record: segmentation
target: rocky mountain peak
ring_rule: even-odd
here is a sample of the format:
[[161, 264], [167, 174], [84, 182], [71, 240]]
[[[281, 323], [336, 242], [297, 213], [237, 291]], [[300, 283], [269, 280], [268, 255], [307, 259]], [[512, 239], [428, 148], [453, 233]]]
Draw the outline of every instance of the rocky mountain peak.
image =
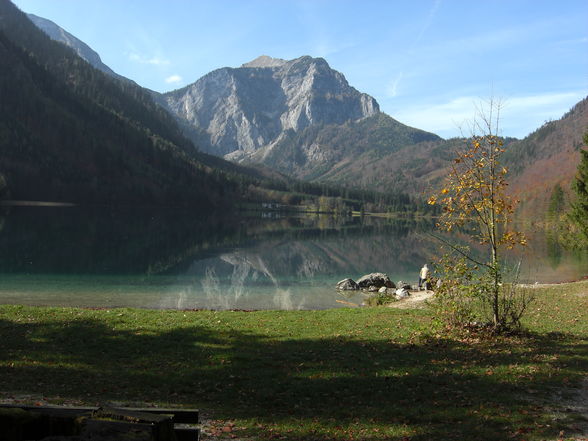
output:
[[209, 142], [202, 147], [212, 153], [223, 155], [232, 154], [231, 158], [235, 158], [239, 152], [248, 154], [274, 143], [290, 130], [297, 132], [313, 125], [343, 124], [349, 121], [356, 121], [379, 113], [379, 106], [375, 99], [352, 88], [341, 73], [332, 69], [324, 59], [305, 56], [288, 61], [267, 56], [261, 56], [239, 68], [224, 68], [211, 72], [187, 87], [163, 95], [168, 108], [195, 128], [208, 134]]
[[242, 65], [241, 68], [259, 68], [276, 67], [280, 67], [287, 63], [287, 61], [283, 59], [275, 58], [266, 55], [262, 55], [249, 62]]

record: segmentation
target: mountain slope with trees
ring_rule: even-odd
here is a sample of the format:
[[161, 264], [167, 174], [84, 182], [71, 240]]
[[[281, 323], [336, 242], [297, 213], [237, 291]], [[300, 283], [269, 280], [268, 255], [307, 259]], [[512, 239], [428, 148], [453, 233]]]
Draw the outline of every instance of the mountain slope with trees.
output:
[[365, 119], [337, 126], [314, 127], [283, 141], [268, 152], [264, 159], [264, 163], [296, 177], [336, 185], [381, 191], [408, 191], [414, 194], [428, 181], [427, 175], [446, 165], [447, 143], [435, 135], [405, 126], [383, 113]]
[[583, 145], [582, 137], [588, 128], [588, 98], [584, 98], [558, 120], [548, 122], [525, 138], [509, 145], [504, 157], [504, 163], [508, 166], [510, 173], [510, 192], [520, 200], [519, 215], [526, 217], [537, 215], [544, 216], [547, 212], [550, 199], [553, 193], [560, 187], [566, 195], [570, 194], [572, 181], [580, 161], [581, 150]]
[[125, 81], [130, 81], [129, 79], [117, 74], [108, 66], [103, 63], [99, 54], [92, 49], [86, 44], [48, 19], [31, 14], [27, 14], [27, 17], [40, 29], [52, 39], [63, 43], [67, 46], [74, 50], [77, 55], [99, 70], [109, 75]]
[[[6, 199], [69, 202], [85, 204], [190, 206], [201, 209], [229, 208], [244, 202], [276, 201], [283, 203], [309, 203], [318, 209], [348, 206], [357, 209], [366, 203], [391, 204], [404, 210], [417, 208], [418, 202], [404, 195], [379, 195], [372, 192], [351, 193], [321, 185], [299, 183], [271, 170], [247, 168], [201, 152], [182, 134], [172, 115], [152, 100], [152, 93], [129, 81], [121, 81], [94, 68], [71, 49], [51, 39], [32, 24], [26, 16], [7, 0], [0, 0], [0, 57], [3, 67], [0, 73], [0, 197]], [[354, 201], [343, 200], [343, 196], [359, 198]]]
[[[331, 69], [324, 60], [305, 57], [289, 61], [263, 56], [237, 69], [223, 68], [212, 72], [191, 85], [165, 94], [149, 91], [156, 103], [169, 110], [184, 133], [199, 149], [219, 155], [227, 153], [228, 158], [256, 168], [256, 172], [268, 177], [273, 169], [299, 179], [362, 189], [388, 192], [404, 188], [406, 181], [430, 173], [443, 162], [443, 141], [436, 135], [406, 126], [381, 112], [374, 99], [358, 92], [348, 85], [343, 75]], [[115, 77], [121, 78], [102, 64], [99, 56], [85, 44], [54, 23], [42, 18], [29, 15], [35, 24], [52, 38], [73, 49], [95, 67]], [[287, 83], [298, 84], [305, 78], [310, 86], [305, 94], [298, 91], [290, 102], [277, 106], [275, 100], [265, 100], [272, 92], [256, 93], [273, 83], [274, 93], [286, 100], [287, 93], [278, 94], [278, 89], [288, 89]], [[405, 157], [416, 169], [405, 167], [389, 155]], [[227, 95], [233, 93], [235, 105], [227, 105], [224, 101], [231, 100]], [[268, 115], [274, 115], [275, 122], [267, 128]], [[249, 121], [248, 127], [234, 128], [243, 120]], [[255, 126], [258, 137], [250, 138], [251, 126]], [[225, 133], [215, 139], [215, 130]], [[413, 146], [413, 152], [402, 150], [408, 146]], [[433, 155], [426, 154], [431, 147], [435, 150]], [[393, 164], [390, 170], [386, 170], [386, 163]], [[240, 149], [240, 143], [251, 145]], [[223, 161], [217, 160], [214, 166], [219, 166]], [[207, 160], [215, 163], [212, 155]], [[220, 88], [219, 81], [226, 86]]]
[[[126, 148], [116, 153], [117, 147], [90, 149], [80, 148], [80, 165], [68, 166], [46, 154], [47, 169], [37, 181], [52, 184], [60, 180], [48, 171], [79, 170], [82, 177], [94, 176], [93, 184], [84, 183], [79, 194], [117, 193], [138, 176], [136, 168], [150, 176], [140, 178], [146, 199], [163, 201], [178, 187], [165, 172], [146, 172], [153, 164], [152, 158], [166, 154], [145, 153], [151, 162], [145, 167], [137, 165], [146, 159], [141, 149], [155, 140], [169, 142], [165, 147], [148, 147], [154, 151], [171, 150], [177, 161], [205, 179], [217, 180], [219, 191], [206, 192], [211, 195], [222, 194], [232, 198], [253, 188], [257, 199], [271, 194], [283, 201], [303, 199], [301, 191], [309, 191], [315, 196], [328, 194], [343, 197], [352, 193], [364, 200], [376, 201], [386, 199], [369, 192], [409, 192], [413, 195], [427, 195], [434, 191], [447, 171], [456, 148], [463, 145], [465, 139], [444, 140], [433, 134], [406, 126], [381, 112], [375, 100], [349, 86], [342, 74], [331, 69], [325, 60], [306, 57], [288, 61], [263, 56], [236, 69], [222, 67], [189, 86], [163, 95], [140, 88], [130, 80], [114, 81], [91, 70], [85, 62], [39, 38], [24, 22], [9, 29], [5, 19], [0, 28], [12, 36], [7, 40], [17, 47], [24, 46], [24, 51], [56, 81], [77, 100], [89, 100], [121, 125], [130, 123], [139, 138], [151, 140], [138, 150]], [[523, 140], [506, 139], [507, 149], [503, 161], [509, 168], [510, 192], [522, 200], [522, 215], [544, 214], [554, 188], [560, 185], [566, 198], [578, 163], [581, 135], [588, 125], [587, 105], [584, 99], [560, 120], [549, 122]], [[104, 181], [97, 180], [95, 171], [83, 168], [102, 162], [119, 163], [109, 158], [127, 154], [126, 178], [121, 178], [117, 166]], [[8, 144], [24, 143], [28, 136], [38, 136], [37, 128], [11, 127], [0, 132]], [[8, 97], [20, 90], [38, 90], [7, 72], [4, 78]], [[64, 38], [65, 32], [56, 25], [52, 36], [75, 50], [86, 46], [71, 36]], [[4, 174], [3, 195], [16, 186], [13, 178], [0, 163], [0, 174]], [[4, 126], [17, 108], [5, 100], [0, 105], [7, 115]], [[111, 146], [122, 145], [135, 136], [121, 135]], [[41, 116], [38, 103], [24, 113]], [[96, 144], [110, 145], [101, 139], [106, 134], [93, 135]], [[246, 164], [249, 168], [224, 161], [221, 156]], [[187, 194], [191, 191], [186, 177], [181, 186]], [[72, 137], [64, 136], [63, 145], [73, 145]], [[59, 127], [69, 119], [61, 117], [53, 126]], [[286, 175], [305, 180], [308, 184], [292, 181]], [[190, 199], [177, 190], [175, 199]], [[111, 172], [103, 163], [98, 174]], [[194, 141], [200, 150], [215, 153], [211, 155], [196, 151]], [[92, 116], [96, 131], [102, 125]], [[3, 0], [0, 4], [4, 10], [11, 4]], [[90, 63], [96, 63], [96, 57], [86, 57]], [[58, 135], [40, 135], [44, 140]], [[22, 107], [27, 100], [15, 99]], [[260, 184], [268, 188], [259, 192]], [[58, 103], [61, 98], [48, 98]]]
[[50, 200], [89, 203], [191, 205], [222, 206], [224, 196], [237, 191], [236, 186], [218, 174], [213, 173], [191, 155], [193, 147], [182, 135], [171, 117], [152, 101], [149, 95], [135, 85], [114, 80], [92, 67], [69, 49], [51, 40], [34, 26], [24, 14], [6, 0], [0, 0], [0, 56], [3, 66], [0, 75], [0, 147], [2, 154], [0, 169], [12, 198], [30, 200]]

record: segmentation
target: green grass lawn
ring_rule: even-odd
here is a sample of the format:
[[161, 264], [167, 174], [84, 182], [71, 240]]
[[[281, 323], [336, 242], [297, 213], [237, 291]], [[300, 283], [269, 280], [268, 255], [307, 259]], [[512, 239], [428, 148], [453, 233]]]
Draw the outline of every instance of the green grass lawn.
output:
[[588, 281], [537, 289], [537, 298], [525, 320], [527, 334], [489, 340], [475, 335], [458, 337], [430, 331], [431, 316], [428, 310], [401, 310], [381, 307], [377, 308], [287, 312], [268, 311], [248, 312], [168, 311], [125, 309], [102, 310], [0, 306], [0, 400], [43, 400], [53, 403], [100, 404], [111, 402], [146, 405], [195, 407], [212, 417], [207, 437], [303, 440], [523, 440], [570, 439], [584, 422], [577, 415], [564, 413], [572, 391], [588, 373]]

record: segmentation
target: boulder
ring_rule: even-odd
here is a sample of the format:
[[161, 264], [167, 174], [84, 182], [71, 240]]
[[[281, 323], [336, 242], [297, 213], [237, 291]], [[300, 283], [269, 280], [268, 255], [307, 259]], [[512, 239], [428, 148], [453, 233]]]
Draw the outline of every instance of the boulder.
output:
[[347, 278], [342, 280], [337, 283], [336, 288], [338, 290], [358, 290], [359, 288], [358, 284], [352, 279], [351, 278]]
[[395, 291], [395, 296], [398, 300], [406, 298], [410, 296], [409, 291], [403, 288], [400, 288]]
[[377, 286], [373, 285], [371, 285], [370, 287], [369, 285], [368, 292], [378, 292], [379, 288]]
[[388, 289], [388, 288], [384, 286], [380, 288], [379, 288], [378, 292], [381, 293], [386, 294]]
[[389, 278], [386, 274], [380, 273], [372, 273], [363, 276], [357, 281], [358, 287], [364, 289], [373, 286], [380, 288], [384, 286], [388, 288], [395, 288], [394, 284]]
[[412, 289], [411, 285], [405, 282], [401, 281], [399, 281], [397, 285], [398, 287], [409, 291], [410, 290]]

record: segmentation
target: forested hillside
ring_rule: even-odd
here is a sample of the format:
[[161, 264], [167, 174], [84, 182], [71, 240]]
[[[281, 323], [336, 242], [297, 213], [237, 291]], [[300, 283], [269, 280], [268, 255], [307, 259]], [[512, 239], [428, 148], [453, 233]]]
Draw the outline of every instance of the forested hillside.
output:
[[582, 137], [588, 128], [588, 98], [585, 98], [576, 105], [558, 120], [548, 122], [525, 138], [510, 145], [504, 157], [504, 163], [510, 168], [510, 191], [521, 201], [518, 213], [524, 217], [537, 216], [541, 219], [547, 212], [549, 201], [554, 191], [562, 191], [557, 188], [563, 189], [565, 199], [570, 191], [570, 186], [580, 160], [580, 150], [583, 146]]
[[0, 0], [0, 96], [0, 147], [1, 155], [0, 172], [13, 199], [48, 200], [89, 203], [189, 205], [221, 206], [237, 193], [237, 186], [220, 173], [215, 173], [193, 156], [193, 146], [181, 134], [171, 116], [153, 102], [148, 94], [136, 85], [116, 81], [95, 69], [64, 46], [51, 40], [31, 23], [26, 16], [6, 0]]
[[0, 0], [0, 95], [0, 197], [21, 200], [44, 200], [87, 204], [188, 206], [202, 208], [234, 207], [243, 202], [272, 201], [289, 204], [303, 204], [322, 210], [359, 209], [366, 206], [411, 211], [424, 207], [422, 203], [399, 192], [380, 194], [370, 191], [355, 191], [295, 181], [269, 169], [247, 168], [201, 152], [183, 136], [174, 118], [152, 100], [152, 93], [129, 81], [120, 81], [92, 67], [71, 49], [51, 39], [31, 23], [28, 18], [7, 0]]
[[[241, 72], [243, 84], [252, 79], [261, 81], [268, 72], [287, 79], [286, 97], [307, 74], [306, 70], [283, 70], [289, 66], [320, 67], [326, 79], [308, 84], [332, 99], [329, 87], [338, 87], [352, 97], [352, 108], [371, 102], [371, 111], [359, 118], [345, 117], [346, 122], [330, 123], [316, 100], [309, 120], [298, 126], [281, 132], [278, 138], [234, 158], [252, 164], [248, 168], [199, 151], [193, 140], [207, 137], [185, 119], [179, 129], [178, 120], [153, 100], [162, 98], [128, 80], [121, 81], [94, 68], [69, 48], [49, 38], [8, 0], [0, 1], [0, 198], [102, 204], [145, 204], [205, 207], [229, 207], [247, 201], [274, 201], [287, 204], [309, 204], [321, 209], [370, 207], [376, 209], [422, 210], [419, 199], [433, 192], [445, 174], [454, 156], [452, 152], [467, 140], [461, 139], [443, 140], [436, 135], [406, 126], [378, 111], [374, 100], [350, 88], [341, 74], [330, 69], [324, 60], [307, 57], [290, 61], [272, 59], [269, 66], [257, 61], [236, 69], [221, 69], [216, 74]], [[586, 98], [560, 120], [547, 123], [524, 140], [509, 143], [504, 162], [510, 169], [511, 191], [522, 200], [522, 214], [543, 214], [552, 191], [559, 186], [566, 192], [577, 167], [582, 134], [588, 125], [587, 102]], [[238, 114], [265, 114], [246, 100], [248, 89], [243, 85], [240, 95], [243, 107], [230, 108]], [[197, 99], [195, 105], [202, 112], [212, 111]], [[337, 115], [342, 111], [329, 101], [329, 108]]]
[[[350, 121], [344, 124], [322, 125], [312, 125], [299, 132], [289, 131], [280, 141], [268, 148], [262, 148], [252, 154], [251, 160], [262, 163], [287, 174], [298, 178], [373, 189], [384, 190], [389, 188], [371, 180], [382, 178], [382, 184], [390, 184], [390, 180], [383, 174], [374, 175], [378, 162], [389, 155], [398, 154], [405, 148], [411, 149], [421, 142], [442, 141], [438, 136], [400, 123], [383, 112], [357, 121]], [[385, 162], [389, 166], [394, 164], [394, 160]]]

